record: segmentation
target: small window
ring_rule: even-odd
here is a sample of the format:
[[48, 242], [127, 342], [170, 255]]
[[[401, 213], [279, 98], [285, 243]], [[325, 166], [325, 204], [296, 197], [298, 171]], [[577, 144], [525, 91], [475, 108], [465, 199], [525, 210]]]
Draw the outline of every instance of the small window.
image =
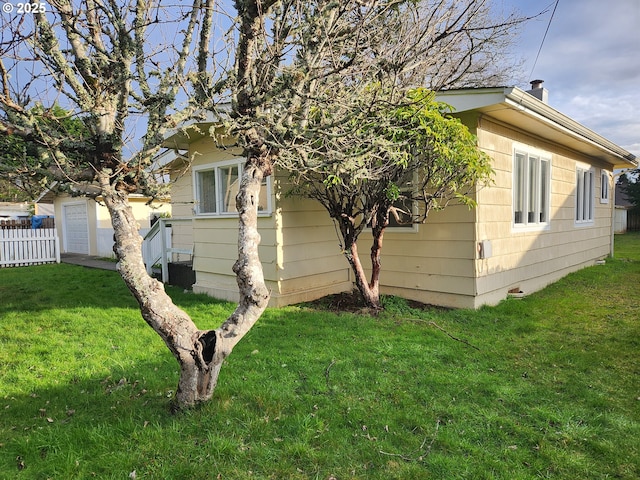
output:
[[[244, 159], [237, 159], [232, 161], [222, 162], [218, 164], [201, 166], [194, 168], [195, 203], [196, 201], [195, 214], [203, 216], [223, 216], [237, 215], [236, 201], [242, 174]], [[270, 178], [263, 179], [258, 208], [259, 213], [271, 213], [271, 208], [270, 200], [271, 196], [271, 183]]]
[[550, 160], [540, 155], [529, 153], [525, 151], [516, 150], [514, 154], [513, 175], [513, 223], [515, 227], [536, 226], [543, 226], [549, 223], [550, 188]]
[[419, 226], [414, 222], [418, 214], [419, 205], [417, 200], [414, 200], [416, 186], [418, 182], [418, 174], [414, 172], [412, 180], [404, 182], [399, 187], [399, 197], [393, 203], [393, 211], [389, 212], [389, 221], [388, 228], [398, 232], [417, 232]]
[[215, 169], [197, 172], [196, 175], [198, 180], [197, 185], [197, 194], [196, 198], [198, 207], [198, 213], [202, 214], [205, 213], [216, 213], [217, 209], [215, 181]]
[[609, 180], [610, 182], [609, 174], [605, 170], [601, 170], [601, 188], [600, 203], [609, 203]]
[[594, 210], [595, 186], [594, 177], [595, 177], [593, 169], [586, 169], [579, 166], [576, 170], [576, 209], [575, 220], [577, 224], [591, 223], [594, 219]]
[[412, 200], [410, 197], [411, 193], [411, 189], [401, 190], [402, 196], [395, 201], [392, 206], [394, 210], [389, 213], [389, 221], [388, 228], [392, 228], [396, 229], [401, 228], [410, 229], [414, 229], [415, 225], [413, 222], [417, 208], [417, 202]]
[[[414, 188], [410, 182], [400, 190], [400, 196], [392, 203], [389, 215], [389, 221], [386, 228], [395, 232], [417, 232], [418, 226], [414, 221], [418, 213], [418, 202], [412, 199], [412, 193]], [[367, 225], [368, 228], [373, 227], [370, 221]]]

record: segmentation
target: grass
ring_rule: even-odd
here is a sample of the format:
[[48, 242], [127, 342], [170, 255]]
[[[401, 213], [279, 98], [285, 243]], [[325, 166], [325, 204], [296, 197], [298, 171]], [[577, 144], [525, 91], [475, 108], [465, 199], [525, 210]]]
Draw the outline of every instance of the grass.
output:
[[[170, 398], [177, 383], [177, 365], [156, 334], [144, 324], [133, 300], [116, 273], [62, 264], [0, 270], [0, 479], [127, 479], [135, 470], [137, 479], [538, 479], [640, 479], [640, 401], [638, 355], [640, 348], [640, 234], [617, 236], [616, 258], [576, 273], [531, 296], [474, 311], [411, 308], [399, 298], [385, 298], [387, 312], [376, 318], [353, 314], [338, 314], [305, 306], [268, 310], [253, 330], [240, 343], [223, 368], [214, 400], [201, 408], [175, 415], [169, 414]], [[171, 289], [175, 302], [189, 312], [201, 328], [215, 327], [234, 305]]]

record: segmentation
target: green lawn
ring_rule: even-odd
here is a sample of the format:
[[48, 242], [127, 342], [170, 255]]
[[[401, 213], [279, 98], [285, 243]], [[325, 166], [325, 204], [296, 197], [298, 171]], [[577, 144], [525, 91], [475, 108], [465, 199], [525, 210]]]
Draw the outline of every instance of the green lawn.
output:
[[[177, 365], [160, 340], [142, 320], [133, 300], [116, 273], [62, 264], [0, 270], [0, 479], [127, 479], [134, 470], [138, 479], [534, 479], [640, 479], [640, 234], [616, 236], [616, 258], [574, 274], [536, 294], [477, 311], [414, 310], [397, 298], [386, 298], [387, 311], [377, 318], [353, 314], [336, 314], [303, 306], [269, 310], [225, 363], [213, 402], [203, 407], [173, 416], [168, 411], [177, 380]], [[234, 306], [174, 289], [171, 296], [204, 328], [215, 327]]]

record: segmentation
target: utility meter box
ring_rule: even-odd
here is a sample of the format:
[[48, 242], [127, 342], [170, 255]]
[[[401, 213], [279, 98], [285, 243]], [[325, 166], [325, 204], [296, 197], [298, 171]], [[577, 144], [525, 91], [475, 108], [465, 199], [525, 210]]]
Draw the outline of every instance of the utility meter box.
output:
[[479, 259], [486, 259], [491, 257], [492, 255], [492, 245], [490, 240], [483, 240], [478, 243], [478, 255]]

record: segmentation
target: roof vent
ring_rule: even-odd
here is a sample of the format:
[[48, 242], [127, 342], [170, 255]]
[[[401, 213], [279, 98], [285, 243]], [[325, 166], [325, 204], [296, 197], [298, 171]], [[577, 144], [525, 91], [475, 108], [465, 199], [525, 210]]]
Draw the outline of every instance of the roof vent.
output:
[[537, 79], [530, 82], [531, 86], [531, 89], [526, 91], [531, 95], [537, 98], [543, 102], [543, 103], [548, 104], [548, 90], [541, 86], [545, 81]]

